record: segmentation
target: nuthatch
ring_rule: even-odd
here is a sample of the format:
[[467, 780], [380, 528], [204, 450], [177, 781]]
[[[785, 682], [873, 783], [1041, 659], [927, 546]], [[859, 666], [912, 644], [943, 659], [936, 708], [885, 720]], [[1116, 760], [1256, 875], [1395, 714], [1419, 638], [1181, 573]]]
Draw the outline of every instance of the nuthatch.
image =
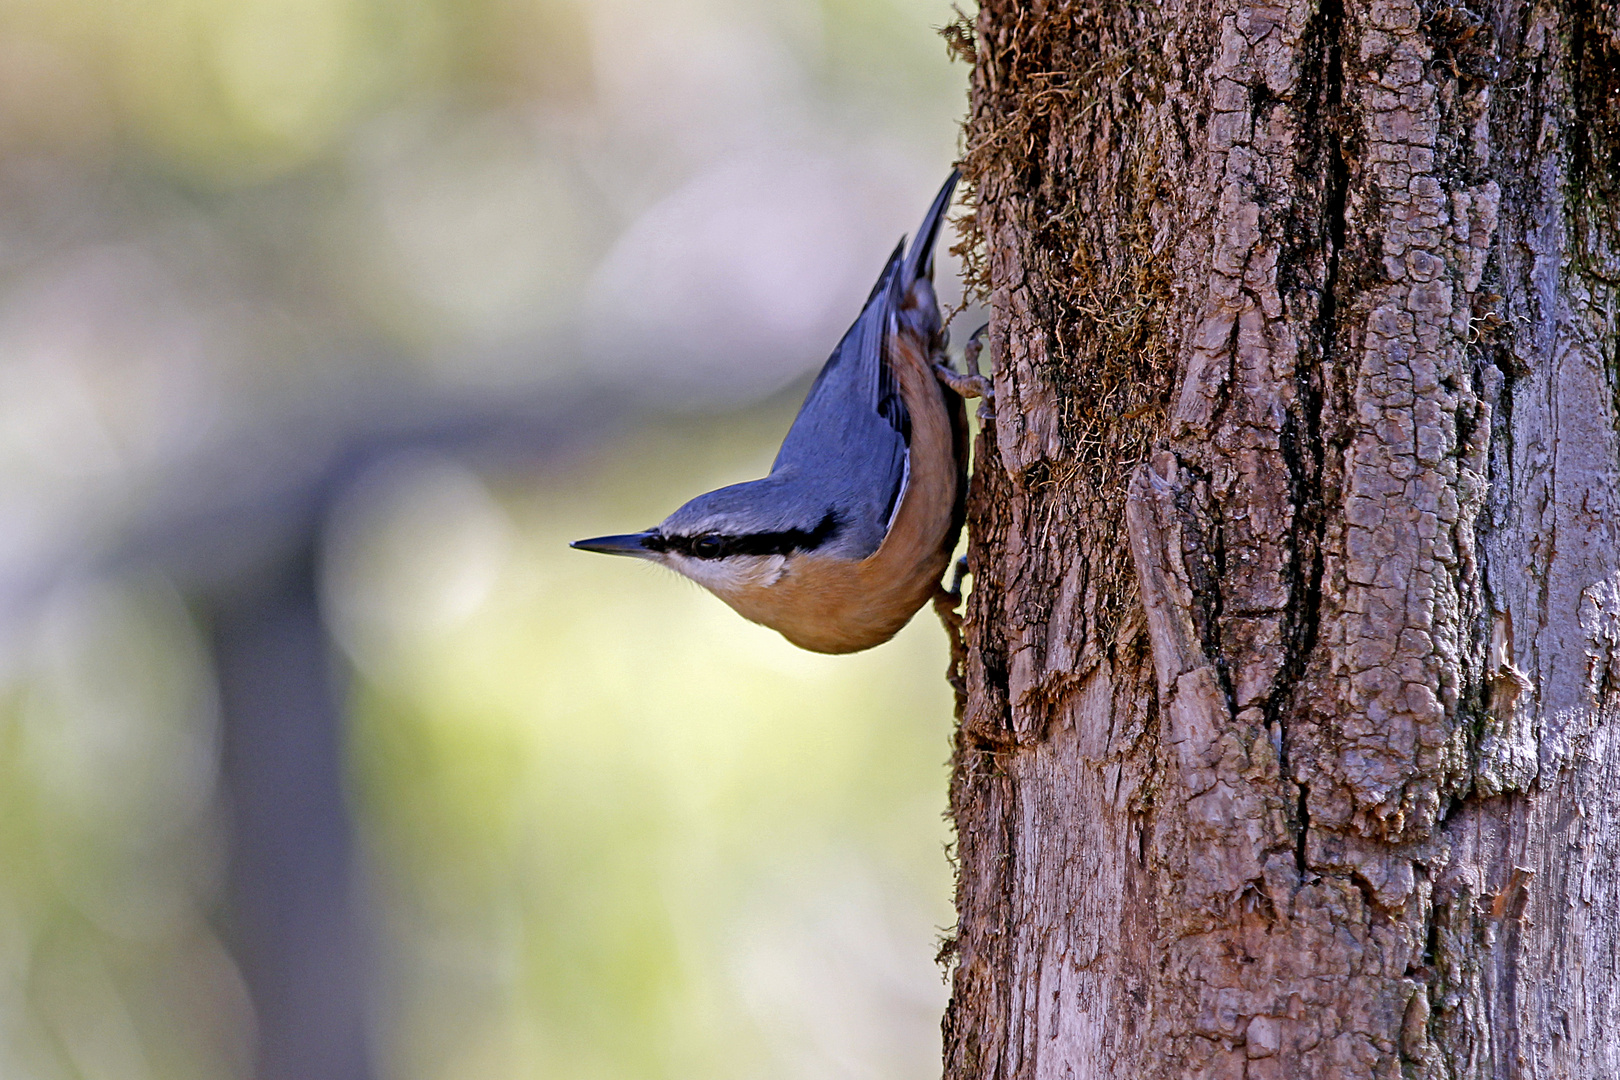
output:
[[934, 244], [958, 176], [953, 171], [928, 210], [908, 253], [902, 238], [859, 315], [823, 367], [786, 436], [768, 477], [707, 492], [686, 503], [657, 527], [643, 532], [576, 541], [573, 548], [654, 560], [699, 583], [748, 619], [772, 628], [803, 649], [846, 654], [880, 644], [892, 637], [940, 588], [964, 519], [968, 438], [961, 392], [980, 392], [985, 380], [959, 376], [941, 363], [946, 337], [932, 282]]

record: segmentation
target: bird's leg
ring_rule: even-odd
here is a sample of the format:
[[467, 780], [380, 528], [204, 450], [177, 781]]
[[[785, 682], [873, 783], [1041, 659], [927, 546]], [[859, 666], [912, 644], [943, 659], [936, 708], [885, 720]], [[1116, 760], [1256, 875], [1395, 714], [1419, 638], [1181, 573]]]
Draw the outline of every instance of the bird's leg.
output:
[[961, 585], [968, 570], [967, 557], [963, 556], [955, 564], [949, 589], [939, 585], [933, 599], [934, 608], [948, 635], [950, 647], [950, 659], [946, 677], [955, 692], [959, 718], [966, 701], [966, 648], [962, 636], [963, 616], [959, 609], [962, 600]]
[[958, 373], [944, 362], [936, 361], [934, 365], [936, 376], [953, 391], [963, 398], [979, 398], [981, 402], [977, 415], [981, 422], [994, 421], [994, 390], [992, 381], [979, 371], [978, 359], [983, 347], [983, 336], [988, 328], [987, 323], [973, 333], [964, 347], [963, 358], [968, 370], [967, 374]]

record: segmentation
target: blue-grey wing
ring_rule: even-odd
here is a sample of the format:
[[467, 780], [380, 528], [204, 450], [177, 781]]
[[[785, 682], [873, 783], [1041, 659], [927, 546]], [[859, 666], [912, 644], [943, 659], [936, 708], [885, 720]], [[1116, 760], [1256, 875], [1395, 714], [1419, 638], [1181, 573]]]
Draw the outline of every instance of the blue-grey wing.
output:
[[848, 557], [865, 558], [880, 546], [893, 508], [904, 483], [910, 419], [885, 354], [885, 342], [893, 327], [899, 292], [903, 243], [893, 254], [865, 306], [824, 365], [782, 445], [771, 472], [793, 488], [806, 503], [807, 516], [834, 509], [841, 517], [836, 547]]
[[840, 514], [840, 532], [834, 546], [848, 557], [863, 558], [879, 548], [905, 483], [911, 420], [887, 355], [886, 343], [903, 317], [911, 331], [930, 339], [939, 333], [939, 312], [930, 286], [917, 284], [931, 280], [934, 244], [958, 177], [954, 170], [932, 202], [908, 254], [903, 238], [889, 259], [861, 312], [819, 373], [773, 464], [772, 475], [795, 492], [807, 521], [818, 521], [828, 509]]

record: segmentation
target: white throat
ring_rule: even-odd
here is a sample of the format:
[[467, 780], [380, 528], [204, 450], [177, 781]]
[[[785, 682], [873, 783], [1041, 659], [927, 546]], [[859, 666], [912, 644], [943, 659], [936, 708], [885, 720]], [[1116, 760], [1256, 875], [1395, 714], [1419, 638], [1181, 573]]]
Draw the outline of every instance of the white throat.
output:
[[770, 587], [780, 580], [786, 569], [788, 557], [781, 555], [735, 555], [721, 559], [698, 559], [676, 552], [668, 552], [663, 559], [665, 565], [721, 596]]

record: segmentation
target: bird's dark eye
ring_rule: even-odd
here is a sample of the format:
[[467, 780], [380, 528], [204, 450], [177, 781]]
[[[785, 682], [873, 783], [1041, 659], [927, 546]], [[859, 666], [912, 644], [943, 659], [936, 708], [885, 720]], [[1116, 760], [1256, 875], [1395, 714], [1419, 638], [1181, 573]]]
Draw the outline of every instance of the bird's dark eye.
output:
[[719, 557], [722, 553], [724, 545], [722, 537], [717, 534], [706, 534], [693, 539], [691, 547], [692, 552], [697, 558], [710, 559]]

